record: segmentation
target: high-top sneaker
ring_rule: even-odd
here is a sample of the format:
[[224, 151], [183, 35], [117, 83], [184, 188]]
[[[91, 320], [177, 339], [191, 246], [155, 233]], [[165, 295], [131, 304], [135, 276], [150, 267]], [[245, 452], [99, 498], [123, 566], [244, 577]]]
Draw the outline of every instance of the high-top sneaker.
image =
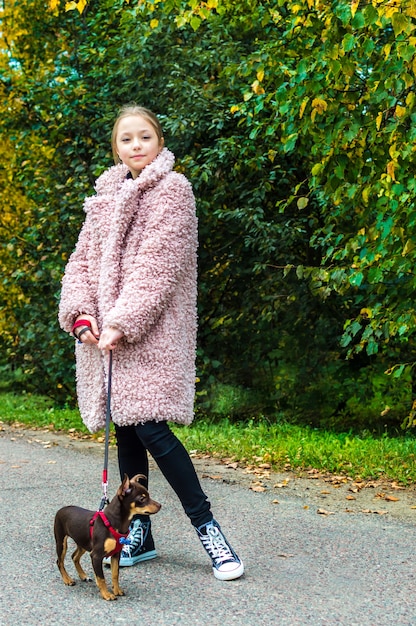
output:
[[[152, 559], [157, 556], [151, 531], [151, 521], [143, 522], [138, 517], [134, 517], [130, 523], [129, 532], [126, 545], [124, 545], [120, 555], [119, 567], [132, 566], [143, 561]], [[102, 560], [106, 564], [111, 564], [111, 557], [107, 557]]]
[[197, 533], [202, 544], [212, 561], [213, 571], [215, 577], [220, 580], [224, 581], [233, 580], [241, 577], [244, 572], [244, 567], [243, 563], [236, 554], [231, 547], [224, 536], [218, 523], [214, 519], [196, 529]]

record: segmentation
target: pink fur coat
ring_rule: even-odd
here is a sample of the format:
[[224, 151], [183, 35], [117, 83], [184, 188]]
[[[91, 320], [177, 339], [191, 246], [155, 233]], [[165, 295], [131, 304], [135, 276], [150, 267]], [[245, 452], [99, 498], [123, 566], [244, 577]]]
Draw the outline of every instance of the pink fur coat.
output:
[[[86, 218], [75, 249], [68, 262], [62, 282], [59, 316], [61, 327], [70, 334], [76, 316], [89, 313], [97, 318], [100, 329], [110, 326], [122, 330], [124, 336], [113, 351], [112, 390], [112, 420], [120, 426], [141, 423], [151, 420], [189, 424], [193, 418], [195, 383], [195, 358], [197, 323], [196, 305], [197, 287], [197, 223], [194, 198], [190, 184], [184, 176], [173, 171], [174, 155], [165, 148], [135, 179], [127, 178], [128, 168], [122, 164], [112, 167], [101, 175], [96, 182], [96, 195], [85, 199]], [[96, 346], [76, 344], [76, 371], [78, 402], [83, 421], [92, 433], [105, 426], [107, 370], [108, 359]]]

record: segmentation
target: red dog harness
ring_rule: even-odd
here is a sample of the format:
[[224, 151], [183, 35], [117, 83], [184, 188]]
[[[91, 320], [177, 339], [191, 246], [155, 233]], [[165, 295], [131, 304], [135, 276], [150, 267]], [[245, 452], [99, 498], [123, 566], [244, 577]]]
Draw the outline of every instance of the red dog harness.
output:
[[93, 527], [95, 522], [98, 517], [100, 517], [102, 521], [109, 531], [113, 536], [116, 540], [116, 547], [106, 556], [111, 556], [121, 551], [126, 542], [121, 540], [126, 540], [128, 536], [128, 533], [124, 534], [120, 533], [113, 528], [105, 514], [101, 511], [97, 511], [93, 516], [90, 521], [90, 535], [91, 541], [93, 536]]

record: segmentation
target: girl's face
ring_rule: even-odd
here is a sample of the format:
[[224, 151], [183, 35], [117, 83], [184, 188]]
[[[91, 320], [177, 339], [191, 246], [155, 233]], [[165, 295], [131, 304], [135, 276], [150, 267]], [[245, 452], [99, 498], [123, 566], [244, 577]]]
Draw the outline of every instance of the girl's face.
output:
[[163, 139], [159, 139], [155, 129], [151, 123], [145, 118], [139, 115], [129, 115], [120, 119], [118, 124], [115, 142], [118, 155], [122, 162], [128, 166], [133, 178], [137, 178], [145, 166], [152, 162], [160, 152], [163, 146]]

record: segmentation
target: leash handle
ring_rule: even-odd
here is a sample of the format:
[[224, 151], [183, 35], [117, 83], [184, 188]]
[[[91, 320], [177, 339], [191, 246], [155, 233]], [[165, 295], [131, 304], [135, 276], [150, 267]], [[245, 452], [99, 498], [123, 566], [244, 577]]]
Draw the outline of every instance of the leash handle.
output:
[[112, 358], [113, 360], [112, 349], [109, 352], [108, 377], [107, 399], [106, 410], [105, 440], [104, 464], [102, 478], [102, 484], [103, 494], [100, 505], [99, 511], [102, 511], [105, 506], [109, 501], [107, 496], [108, 478], [108, 469], [109, 447], [109, 436], [111, 416], [111, 397], [112, 375]]

